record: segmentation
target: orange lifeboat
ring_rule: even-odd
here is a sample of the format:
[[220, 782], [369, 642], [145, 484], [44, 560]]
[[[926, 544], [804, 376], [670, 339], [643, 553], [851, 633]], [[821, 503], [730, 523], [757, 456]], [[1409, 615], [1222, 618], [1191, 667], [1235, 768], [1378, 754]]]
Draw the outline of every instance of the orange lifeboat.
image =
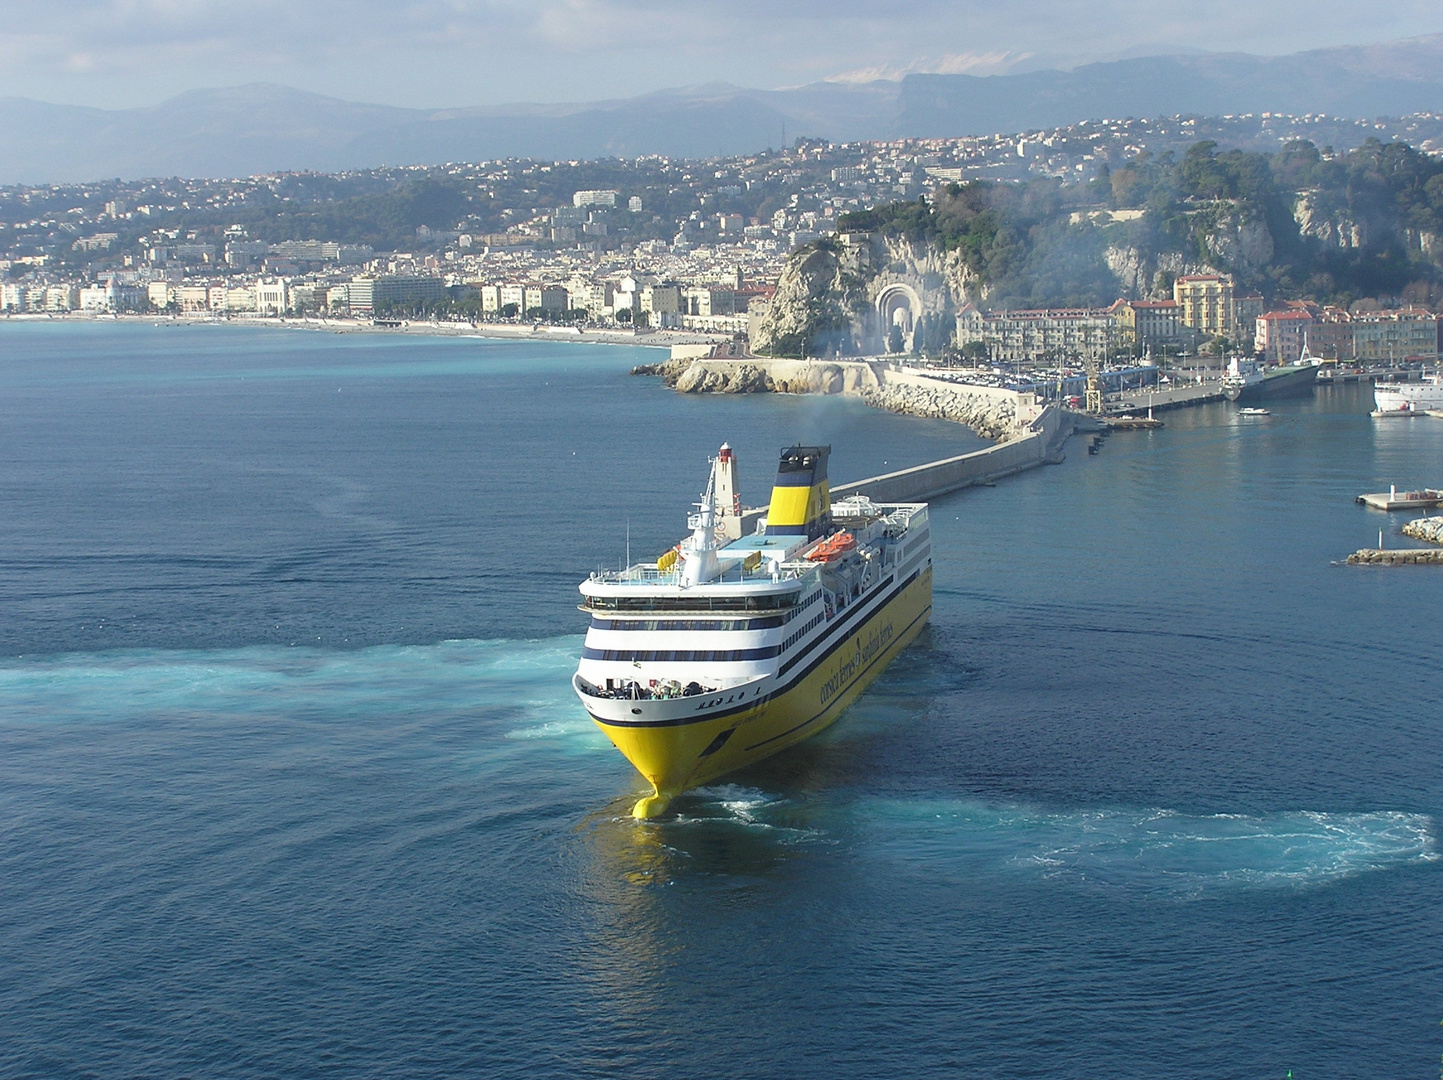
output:
[[839, 532], [824, 540], [805, 555], [808, 560], [822, 562], [831, 562], [857, 547], [854, 535], [847, 532]]

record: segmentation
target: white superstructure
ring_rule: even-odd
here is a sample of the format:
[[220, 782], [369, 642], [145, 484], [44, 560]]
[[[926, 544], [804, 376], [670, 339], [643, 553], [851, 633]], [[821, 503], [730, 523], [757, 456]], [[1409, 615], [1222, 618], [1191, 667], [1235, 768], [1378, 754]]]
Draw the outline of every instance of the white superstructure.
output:
[[1421, 413], [1426, 411], [1443, 409], [1443, 375], [1436, 373], [1417, 383], [1375, 383], [1374, 390], [1375, 409], [1380, 413]]

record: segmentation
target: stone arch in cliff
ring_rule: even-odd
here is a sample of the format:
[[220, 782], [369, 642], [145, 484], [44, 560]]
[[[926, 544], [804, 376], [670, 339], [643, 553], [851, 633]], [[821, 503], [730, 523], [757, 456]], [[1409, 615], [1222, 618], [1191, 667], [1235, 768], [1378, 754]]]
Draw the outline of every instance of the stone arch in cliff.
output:
[[910, 285], [900, 282], [895, 282], [886, 286], [878, 293], [875, 303], [884, 336], [895, 326], [901, 329], [904, 339], [910, 341], [915, 328], [922, 317], [923, 307], [920, 296]]

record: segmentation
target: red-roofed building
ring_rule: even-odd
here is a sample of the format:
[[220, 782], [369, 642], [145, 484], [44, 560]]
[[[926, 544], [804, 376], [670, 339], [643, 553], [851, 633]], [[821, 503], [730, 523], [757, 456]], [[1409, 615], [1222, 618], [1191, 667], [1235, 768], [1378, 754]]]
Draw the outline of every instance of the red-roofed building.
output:
[[1181, 335], [1180, 309], [1176, 301], [1148, 301], [1119, 299], [1110, 309], [1122, 329], [1130, 333], [1134, 341], [1143, 346], [1167, 344], [1176, 342]]
[[1314, 323], [1313, 317], [1307, 310], [1293, 310], [1267, 312], [1256, 319], [1255, 350], [1269, 363], [1295, 363], [1303, 356], [1308, 334]]

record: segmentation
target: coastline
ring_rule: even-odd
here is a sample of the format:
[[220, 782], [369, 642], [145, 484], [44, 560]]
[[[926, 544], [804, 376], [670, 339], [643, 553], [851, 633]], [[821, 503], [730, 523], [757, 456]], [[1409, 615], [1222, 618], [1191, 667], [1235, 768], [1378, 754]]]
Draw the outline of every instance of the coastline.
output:
[[250, 326], [337, 333], [415, 334], [424, 336], [489, 338], [520, 341], [604, 344], [669, 349], [674, 345], [712, 344], [729, 339], [724, 336], [689, 331], [651, 330], [641, 333], [623, 330], [588, 330], [574, 327], [539, 324], [444, 322], [402, 320], [399, 326], [379, 326], [365, 320], [243, 315], [232, 317], [198, 314], [130, 314], [64, 312], [6, 313], [0, 320], [0, 326], [9, 321], [32, 323], [92, 323]]

